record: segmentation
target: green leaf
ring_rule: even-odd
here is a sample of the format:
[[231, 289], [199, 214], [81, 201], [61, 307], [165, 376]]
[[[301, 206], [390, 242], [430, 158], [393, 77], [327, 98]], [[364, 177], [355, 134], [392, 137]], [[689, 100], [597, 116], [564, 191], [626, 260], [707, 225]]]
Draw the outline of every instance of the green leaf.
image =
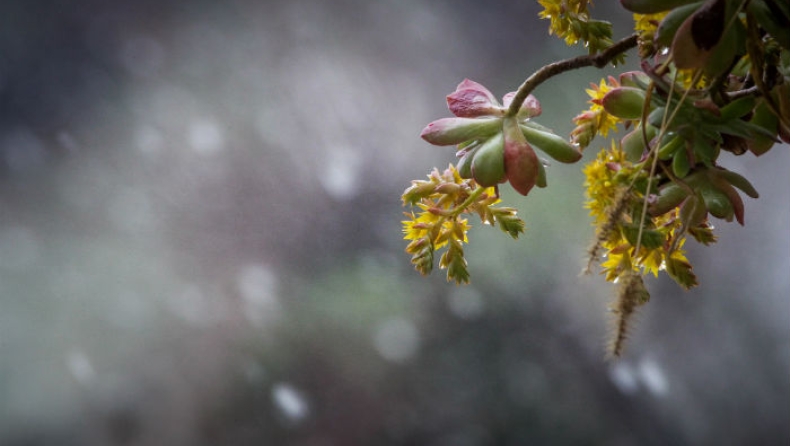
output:
[[688, 155], [685, 150], [679, 150], [674, 154], [672, 165], [672, 169], [675, 175], [679, 178], [684, 178], [689, 172], [691, 168]]
[[667, 47], [671, 46], [672, 40], [681, 24], [704, 3], [700, 1], [675, 8], [666, 15], [660, 24], [657, 30], [655, 40], [660, 46]]
[[666, 261], [666, 271], [671, 278], [683, 288], [687, 290], [698, 285], [697, 279], [694, 273], [693, 274], [691, 264], [683, 260], [669, 257]]
[[720, 119], [726, 121], [732, 119], [741, 118], [751, 111], [752, 111], [756, 104], [756, 99], [752, 96], [744, 96], [733, 101], [721, 108]]
[[[643, 229], [642, 233], [641, 246], [647, 249], [656, 249], [663, 246], [665, 238], [660, 232], [648, 229]], [[639, 225], [627, 224], [622, 226], [623, 234], [632, 246], [636, 246], [639, 235]]]
[[716, 170], [716, 175], [717, 175], [723, 178], [728, 182], [742, 191], [752, 198], [758, 198], [759, 194], [752, 184], [743, 176], [735, 172], [724, 169]]
[[469, 283], [470, 276], [468, 272], [466, 259], [465, 261], [463, 250], [459, 242], [455, 241], [451, 241], [448, 249], [442, 256], [440, 260], [440, 267], [447, 269], [447, 281], [454, 281], [459, 285]]
[[433, 268], [433, 264], [434, 254], [433, 244], [429, 243], [429, 244], [419, 251], [412, 256], [411, 261], [417, 271], [424, 275], [429, 275]]
[[[718, 158], [720, 151], [719, 145], [702, 138], [696, 138], [694, 142], [694, 153], [696, 156], [698, 161], [708, 164], [713, 162]], [[681, 151], [677, 154], [683, 153], [685, 156], [685, 151]]]
[[512, 238], [517, 239], [519, 235], [525, 231], [525, 222], [516, 216], [516, 210], [512, 208], [492, 208], [492, 211], [499, 227], [502, 231], [508, 233]]
[[689, 227], [688, 233], [694, 237], [696, 241], [706, 246], [709, 246], [717, 241], [717, 237], [713, 232], [713, 228], [706, 224], [702, 224], [702, 225], [690, 228]]

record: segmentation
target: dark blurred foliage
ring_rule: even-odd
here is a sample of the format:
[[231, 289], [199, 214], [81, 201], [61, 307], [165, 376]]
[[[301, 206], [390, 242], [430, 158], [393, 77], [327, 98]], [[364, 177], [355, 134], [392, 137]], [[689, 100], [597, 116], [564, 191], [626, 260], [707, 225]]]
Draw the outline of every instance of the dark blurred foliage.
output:
[[[464, 76], [480, 81], [501, 96], [546, 62], [580, 53], [547, 36], [535, 2], [317, 1], [17, 1], [0, 4], [0, 335], [0, 445], [321, 445], [390, 444], [444, 445], [599, 444], [613, 445], [786, 444], [790, 441], [790, 345], [788, 261], [787, 151], [780, 146], [760, 159], [738, 158], [729, 166], [751, 178], [763, 196], [747, 203], [747, 227], [718, 222], [721, 243], [709, 249], [690, 248], [703, 286], [686, 294], [664, 279], [648, 281], [654, 297], [642, 312], [623, 360], [605, 362], [606, 306], [612, 290], [599, 279], [576, 277], [589, 233], [578, 166], [550, 166], [550, 187], [525, 199], [504, 193], [526, 219], [529, 232], [516, 243], [474, 222], [468, 254], [474, 284], [464, 289], [445, 283], [440, 273], [423, 279], [410, 269], [400, 236], [400, 194], [409, 181], [451, 161], [451, 151], [428, 146], [417, 137], [426, 122], [446, 114], [443, 99]], [[545, 124], [567, 133], [571, 117], [584, 107], [583, 89], [603, 75], [589, 69], [540, 88]], [[596, 6], [611, 9], [625, 34], [630, 19], [612, 4]]]

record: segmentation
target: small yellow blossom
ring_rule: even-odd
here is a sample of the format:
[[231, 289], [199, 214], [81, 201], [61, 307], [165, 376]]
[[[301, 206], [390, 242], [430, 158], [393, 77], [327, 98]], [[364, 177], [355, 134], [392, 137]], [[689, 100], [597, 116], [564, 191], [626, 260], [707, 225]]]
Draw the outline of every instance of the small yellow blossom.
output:
[[610, 148], [601, 150], [597, 156], [583, 168], [587, 200], [585, 206], [589, 209], [598, 233], [596, 245], [591, 251], [591, 256], [596, 259], [599, 251], [604, 254], [600, 266], [607, 281], [618, 281], [625, 275], [634, 272], [656, 276], [671, 263], [672, 271], [667, 271], [673, 279], [682, 281], [682, 286], [692, 286], [696, 283], [689, 263], [682, 248], [686, 237], [678, 208], [655, 217], [646, 215], [645, 221], [637, 221], [644, 204], [644, 196], [632, 188], [636, 175], [642, 175], [643, 171], [626, 160], [625, 155], [614, 140]]
[[572, 131], [571, 136], [572, 142], [579, 144], [582, 148], [587, 147], [594, 137], [599, 134], [605, 138], [611, 130], [617, 132], [617, 124], [621, 121], [606, 111], [601, 103], [604, 96], [611, 90], [620, 86], [619, 81], [610, 75], [607, 79], [602, 79], [599, 84], [590, 83], [591, 88], [586, 89], [585, 91], [591, 99], [588, 101], [590, 108], [573, 118], [576, 128]]
[[586, 179], [584, 185], [588, 199], [584, 206], [590, 209], [590, 215], [594, 217], [596, 224], [601, 224], [609, 218], [607, 211], [614, 203], [619, 191], [623, 186], [615, 181], [616, 169], [623, 168], [625, 161], [625, 155], [618, 147], [616, 142], [612, 141], [611, 150], [601, 150], [595, 159], [582, 168]]
[[601, 103], [602, 98], [611, 90], [620, 86], [620, 83], [613, 77], [609, 75], [608, 82], [603, 78], [598, 85], [591, 83], [591, 89], [584, 90], [592, 99], [588, 102], [591, 104], [590, 111], [596, 114], [597, 119], [596, 123], [597, 133], [604, 137], [608, 135], [609, 130], [617, 131], [616, 126], [621, 120], [606, 112]]
[[428, 180], [413, 180], [411, 186], [405, 190], [402, 199], [404, 205], [418, 208], [419, 212], [411, 211], [403, 214], [408, 218], [401, 223], [404, 239], [410, 241], [406, 248], [406, 252], [412, 255], [412, 264], [422, 274], [428, 274], [433, 270], [435, 250], [446, 249], [439, 260], [439, 266], [447, 271], [447, 279], [460, 284], [469, 282], [469, 275], [464, 257], [463, 244], [468, 242], [468, 233], [470, 226], [467, 219], [461, 217], [462, 214], [478, 214], [483, 222], [490, 224], [496, 223], [503, 231], [515, 238], [524, 231], [524, 222], [516, 216], [516, 209], [508, 207], [492, 207], [500, 201], [495, 187], [484, 188], [476, 184], [475, 179], [462, 179], [455, 166], [451, 165], [442, 172], [435, 168], [428, 176]]
[[643, 59], [648, 58], [655, 54], [658, 49], [655, 45], [655, 36], [662, 19], [667, 15], [668, 11], [654, 14], [633, 14], [635, 24], [634, 28], [638, 36], [639, 57]]
[[572, 46], [582, 41], [592, 55], [611, 45], [611, 24], [605, 21], [593, 20], [590, 16], [588, 9], [589, 0], [537, 0], [544, 9], [539, 14], [540, 19], [550, 19], [549, 34], [554, 34], [563, 39], [567, 45]]
[[660, 23], [669, 11], [665, 11], [660, 13], [650, 14], [632, 14], [635, 22], [635, 31], [641, 36], [649, 37], [651, 41], [656, 32]]

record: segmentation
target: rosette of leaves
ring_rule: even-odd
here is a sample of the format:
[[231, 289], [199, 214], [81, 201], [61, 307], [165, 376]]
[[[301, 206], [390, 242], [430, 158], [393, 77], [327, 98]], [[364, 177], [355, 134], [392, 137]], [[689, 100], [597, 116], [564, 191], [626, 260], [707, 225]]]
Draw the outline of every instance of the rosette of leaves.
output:
[[458, 149], [457, 155], [460, 159], [457, 168], [462, 178], [473, 178], [480, 186], [491, 187], [507, 181], [520, 194], [527, 195], [534, 186], [545, 187], [547, 183], [544, 165], [538, 158], [533, 146], [552, 158], [563, 163], [574, 163], [582, 157], [581, 152], [563, 138], [531, 120], [542, 112], [538, 99], [531, 95], [524, 101], [515, 116], [508, 115], [508, 109], [516, 93], [512, 92], [505, 95], [501, 104], [488, 89], [476, 82], [466, 79], [458, 85], [455, 91], [447, 97], [447, 104], [454, 117], [444, 118], [429, 123], [421, 133], [421, 137], [429, 143], [441, 146], [456, 145]]
[[[620, 80], [623, 86], [611, 90], [602, 98], [601, 103], [608, 113], [632, 125], [634, 129], [621, 140], [626, 159], [633, 163], [652, 161], [650, 157], [655, 153], [661, 168], [657, 173], [662, 184], [656, 200], [650, 207], [651, 215], [658, 215], [668, 212], [687, 200], [686, 207], [695, 207], [696, 212], [684, 211], [681, 216], [689, 220], [684, 223], [690, 228], [702, 221], [707, 214], [730, 221], [734, 217], [740, 224], [744, 223], [744, 204], [735, 188], [756, 199], [759, 194], [746, 179], [738, 174], [719, 167], [717, 161], [722, 150], [740, 154], [747, 150], [749, 141], [776, 137], [776, 130], [771, 131], [750, 121], [758, 102], [753, 96], [743, 96], [719, 107], [707, 93], [698, 92], [681, 96], [676, 90], [682, 87], [669, 85], [671, 81], [653, 74], [631, 75]], [[651, 78], [655, 87], [648, 93]]]

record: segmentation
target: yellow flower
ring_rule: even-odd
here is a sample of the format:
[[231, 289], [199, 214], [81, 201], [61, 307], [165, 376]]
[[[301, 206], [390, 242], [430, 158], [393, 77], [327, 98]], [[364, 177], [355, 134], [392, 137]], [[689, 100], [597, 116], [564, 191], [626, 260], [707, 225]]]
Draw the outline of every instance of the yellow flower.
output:
[[653, 36], [660, 23], [669, 11], [652, 14], [633, 14], [635, 25], [634, 29], [640, 36], [645, 35]]
[[591, 83], [591, 88], [584, 90], [590, 97], [590, 108], [577, 115], [573, 120], [577, 127], [572, 131], [571, 136], [572, 141], [578, 144], [582, 147], [586, 147], [597, 134], [606, 137], [610, 130], [617, 131], [617, 124], [621, 121], [607, 112], [601, 104], [603, 97], [611, 90], [620, 86], [620, 83], [613, 77], [609, 75], [608, 79], [602, 79], [599, 84]]
[[656, 31], [663, 18], [667, 15], [668, 11], [654, 14], [634, 14], [633, 16], [635, 23], [635, 30], [638, 36], [639, 56], [643, 59], [648, 58], [656, 53], [657, 49], [654, 44]]
[[658, 272], [663, 268], [664, 260], [663, 249], [654, 249], [652, 250], [644, 250], [648, 253], [640, 259], [640, 263], [646, 274], [647, 273], [652, 273], [656, 277], [658, 276]]
[[402, 221], [404, 234], [404, 239], [409, 240], [415, 240], [426, 236], [434, 225], [439, 221], [440, 217], [427, 211], [427, 206], [422, 203], [418, 203], [418, 206], [425, 212], [421, 212], [418, 217], [415, 217], [414, 213], [404, 213], [408, 217], [412, 217], [408, 220]]
[[515, 238], [524, 231], [524, 224], [516, 215], [515, 208], [491, 206], [500, 202], [496, 187], [483, 188], [477, 185], [473, 179], [463, 179], [453, 164], [443, 171], [434, 168], [428, 176], [428, 181], [415, 180], [404, 192], [402, 199], [404, 205], [420, 208], [418, 212], [405, 212], [406, 220], [402, 221], [402, 230], [405, 240], [410, 240], [405, 251], [412, 255], [411, 263], [422, 274], [429, 274], [433, 268], [436, 250], [446, 248], [439, 261], [440, 268], [447, 269], [447, 280], [459, 283], [467, 283], [469, 278], [464, 257], [463, 244], [468, 243], [468, 233], [470, 226], [467, 219], [461, 217], [462, 214], [479, 214], [483, 223], [496, 224], [505, 232]]
[[571, 46], [582, 40], [588, 43], [597, 43], [594, 41], [604, 36], [596, 36], [594, 31], [590, 28], [591, 21], [587, 10], [588, 0], [538, 0], [538, 2], [544, 9], [539, 14], [540, 19], [550, 19], [549, 33], [554, 34], [564, 39], [567, 45]]
[[616, 126], [619, 121], [619, 119], [606, 112], [601, 103], [602, 98], [611, 90], [620, 86], [619, 82], [614, 77], [609, 76], [607, 84], [606, 79], [602, 79], [598, 85], [591, 84], [592, 89], [585, 89], [586, 93], [591, 97], [590, 103], [592, 104], [589, 110], [596, 114], [596, 123], [597, 133], [604, 137], [608, 135], [609, 130], [617, 131]]
[[623, 265], [630, 263], [626, 261], [626, 253], [615, 253], [611, 251], [606, 254], [606, 260], [601, 263], [603, 270], [602, 274], [604, 274], [607, 281], [614, 282], [620, 275], [623, 269]]
[[609, 216], [607, 210], [614, 204], [618, 191], [624, 186], [617, 184], [614, 178], [617, 169], [621, 167], [625, 161], [623, 152], [618, 149], [616, 142], [612, 141], [611, 149], [602, 149], [594, 160], [583, 167], [583, 172], [586, 178], [584, 185], [588, 199], [584, 206], [590, 209], [590, 215], [595, 218], [594, 224], [600, 224], [608, 220]]

